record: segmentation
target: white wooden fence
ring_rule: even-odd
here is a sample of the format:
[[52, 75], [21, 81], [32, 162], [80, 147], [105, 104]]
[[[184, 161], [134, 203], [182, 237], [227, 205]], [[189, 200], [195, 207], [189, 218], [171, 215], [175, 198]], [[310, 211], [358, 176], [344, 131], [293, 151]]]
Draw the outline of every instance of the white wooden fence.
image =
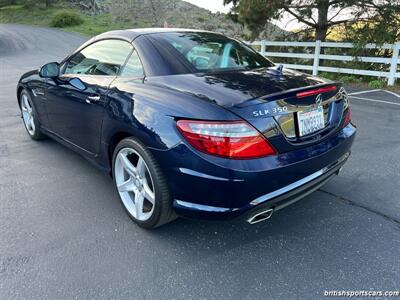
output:
[[[324, 42], [319, 41], [313, 42], [295, 42], [273, 41], [266, 41], [265, 40], [248, 43], [253, 46], [259, 46], [261, 54], [268, 57], [275, 57], [294, 58], [309, 59], [313, 61], [313, 65], [288, 64], [282, 63], [282, 65], [288, 68], [312, 71], [312, 75], [318, 75], [318, 71], [341, 73], [346, 74], [363, 75], [381, 77], [385, 77], [388, 81], [388, 85], [394, 85], [396, 78], [400, 78], [400, 72], [397, 71], [397, 64], [400, 62], [399, 57], [400, 43], [379, 45], [373, 44], [368, 44], [364, 47], [367, 49], [391, 49], [393, 54], [391, 58], [374, 56], [358, 57], [343, 55], [333, 55], [321, 54], [321, 48], [352, 48], [355, 46], [351, 43], [346, 43]], [[320, 59], [326, 60], [347, 62], [345, 61], [353, 61], [384, 64], [391, 66], [385, 71], [379, 71], [333, 67], [319, 66]], [[275, 52], [268, 52], [266, 47], [301, 47], [314, 48], [313, 53]], [[275, 58], [274, 62], [279, 65]]]

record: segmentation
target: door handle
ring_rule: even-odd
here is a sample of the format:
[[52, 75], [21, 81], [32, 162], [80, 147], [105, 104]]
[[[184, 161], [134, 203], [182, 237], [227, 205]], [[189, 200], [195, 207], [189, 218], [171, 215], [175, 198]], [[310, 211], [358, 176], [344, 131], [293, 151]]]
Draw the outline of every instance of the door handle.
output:
[[86, 102], [89, 103], [93, 102], [100, 101], [101, 97], [98, 95], [91, 95], [93, 96], [89, 96], [86, 98]]

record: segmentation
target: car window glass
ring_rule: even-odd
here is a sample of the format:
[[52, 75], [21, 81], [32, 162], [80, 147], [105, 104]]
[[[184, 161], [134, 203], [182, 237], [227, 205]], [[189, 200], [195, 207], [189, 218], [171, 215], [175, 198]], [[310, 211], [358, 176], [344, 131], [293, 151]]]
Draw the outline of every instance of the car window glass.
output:
[[99, 75], [112, 75], [110, 76], [118, 75], [127, 58], [133, 47], [127, 42], [116, 40], [103, 40], [90, 45], [72, 57], [67, 63], [65, 69], [64, 74], [76, 74]]
[[143, 67], [136, 51], [133, 51], [132, 54], [128, 60], [121, 74], [121, 76], [128, 77], [140, 77], [144, 75]]
[[174, 50], [180, 53], [184, 59], [192, 65], [196, 69], [200, 71], [227, 70], [230, 69], [249, 69], [274, 66], [271, 62], [257, 53], [246, 45], [229, 38], [220, 35], [209, 33], [166, 33], [153, 35], [153, 38], [160, 42], [162, 47], [172, 46]]

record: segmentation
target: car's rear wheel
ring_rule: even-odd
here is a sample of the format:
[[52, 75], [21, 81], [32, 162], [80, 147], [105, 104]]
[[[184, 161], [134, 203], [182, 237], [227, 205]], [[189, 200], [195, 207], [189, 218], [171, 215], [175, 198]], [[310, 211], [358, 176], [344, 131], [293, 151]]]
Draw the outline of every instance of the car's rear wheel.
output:
[[23, 90], [20, 95], [20, 98], [19, 98], [22, 115], [22, 117], [26, 130], [31, 138], [35, 140], [40, 140], [46, 137], [40, 130], [40, 123], [37, 117], [37, 114], [31, 99], [27, 91]]
[[121, 201], [129, 216], [139, 225], [146, 228], [155, 228], [171, 221], [176, 218], [171, 206], [170, 194], [165, 179], [159, 166], [153, 156], [143, 145], [132, 138], [126, 138], [119, 143], [114, 150], [113, 159], [113, 177], [115, 186]]

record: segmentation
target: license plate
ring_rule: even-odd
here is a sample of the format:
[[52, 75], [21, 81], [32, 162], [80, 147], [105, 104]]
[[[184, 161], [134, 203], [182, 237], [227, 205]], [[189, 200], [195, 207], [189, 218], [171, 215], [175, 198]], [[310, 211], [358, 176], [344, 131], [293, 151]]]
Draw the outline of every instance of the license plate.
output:
[[298, 118], [299, 132], [300, 136], [304, 136], [315, 132], [325, 127], [325, 123], [324, 114], [322, 106], [319, 106], [318, 108], [308, 111], [302, 111], [298, 112]]

